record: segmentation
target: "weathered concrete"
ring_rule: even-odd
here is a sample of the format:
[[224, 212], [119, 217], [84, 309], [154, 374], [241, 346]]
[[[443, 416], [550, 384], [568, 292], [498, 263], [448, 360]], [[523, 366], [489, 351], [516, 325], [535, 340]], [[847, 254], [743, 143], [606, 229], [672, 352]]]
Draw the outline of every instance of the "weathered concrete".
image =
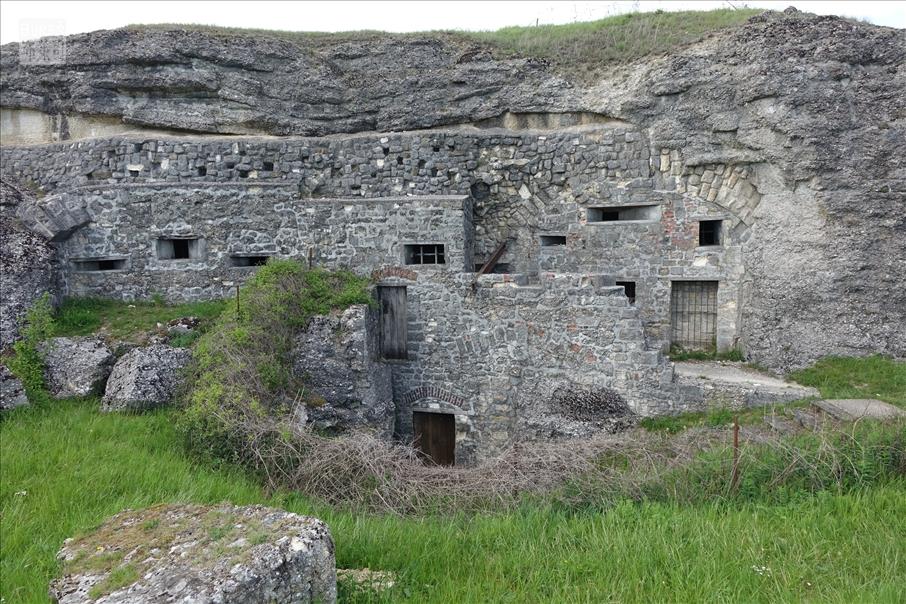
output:
[[906, 411], [883, 401], [872, 399], [827, 399], [814, 402], [814, 406], [826, 413], [839, 420], [852, 421], [863, 419], [887, 420], [906, 417]]
[[94, 337], [55, 337], [39, 345], [40, 352], [44, 355], [45, 367], [45, 380], [49, 393], [56, 398], [81, 397], [89, 396], [103, 392], [106, 381], [113, 367], [115, 359], [111, 350], [101, 339]]
[[101, 411], [142, 411], [162, 406], [170, 402], [183, 378], [182, 372], [191, 359], [191, 351], [183, 348], [176, 348], [160, 344], [133, 349], [121, 357], [114, 366], [107, 383], [101, 407]]
[[[75, 540], [68, 538], [58, 556], [63, 564], [63, 575], [50, 584], [50, 597], [60, 604], [101, 604], [174, 602], [256, 604], [267, 602], [291, 604], [333, 604], [336, 600], [336, 576], [333, 544], [328, 527], [319, 520], [261, 506], [240, 507], [224, 504], [217, 506], [183, 505], [164, 505], [138, 511], [127, 510], [111, 518], [94, 531]], [[122, 575], [131, 575], [129, 582], [110, 581], [111, 573], [117, 571]]]
[[722, 362], [678, 362], [674, 364], [678, 388], [678, 396], [682, 398], [685, 407], [706, 409], [722, 407], [739, 408], [786, 402], [820, 396], [816, 389], [795, 384], [759, 372], [741, 365]]

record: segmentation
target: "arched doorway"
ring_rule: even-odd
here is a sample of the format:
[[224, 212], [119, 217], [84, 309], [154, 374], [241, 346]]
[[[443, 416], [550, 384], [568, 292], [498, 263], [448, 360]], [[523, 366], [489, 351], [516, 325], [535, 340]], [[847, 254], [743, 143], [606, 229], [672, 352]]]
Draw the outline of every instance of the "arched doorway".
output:
[[456, 425], [454, 415], [450, 413], [436, 412], [422, 410], [413, 412], [413, 428], [415, 439], [415, 446], [423, 460], [427, 463], [435, 465], [452, 466], [455, 462]]

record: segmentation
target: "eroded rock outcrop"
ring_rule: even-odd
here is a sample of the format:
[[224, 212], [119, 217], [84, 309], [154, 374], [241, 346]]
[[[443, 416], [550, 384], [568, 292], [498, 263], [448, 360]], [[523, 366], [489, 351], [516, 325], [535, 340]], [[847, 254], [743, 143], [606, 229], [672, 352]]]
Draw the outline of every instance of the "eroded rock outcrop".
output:
[[394, 410], [390, 365], [376, 361], [376, 343], [369, 339], [377, 334], [377, 329], [366, 331], [366, 324], [370, 319], [367, 305], [354, 305], [337, 315], [313, 317], [296, 339], [293, 353], [294, 371], [305, 383], [306, 394], [297, 411], [297, 419], [311, 424], [319, 430], [330, 432], [344, 432], [352, 430], [368, 431], [382, 438], [388, 438], [393, 434]]
[[336, 599], [336, 577], [334, 547], [328, 527], [320, 520], [262, 506], [240, 507], [224, 504], [219, 506], [165, 505], [137, 511], [127, 510], [111, 518], [90, 534], [80, 538], [67, 540], [58, 555], [63, 564], [63, 576], [50, 584], [50, 597], [60, 604], [97, 604], [171, 602], [257, 604], [265, 601], [285, 604], [334, 603]]
[[133, 349], [121, 357], [115, 364], [108, 380], [102, 403], [102, 411], [142, 411], [165, 405], [171, 401], [182, 379], [182, 372], [191, 359], [191, 352], [184, 348], [177, 348], [161, 344], [156, 344], [146, 347]]
[[569, 82], [550, 73], [542, 62], [521, 58], [496, 60], [482, 46], [451, 35], [381, 35], [361, 37], [302, 37], [295, 40], [179, 28], [171, 30], [127, 29], [94, 32], [67, 37], [65, 66], [20, 65], [18, 43], [4, 45], [0, 51], [4, 106], [35, 109], [52, 114], [84, 114], [119, 118], [128, 124], [159, 129], [216, 133], [310, 135], [377, 130], [408, 130], [496, 117], [508, 111], [531, 111], [538, 107], [568, 109], [573, 92]]
[[24, 227], [15, 215], [20, 204], [30, 200], [30, 194], [5, 181], [0, 181], [0, 293], [0, 349], [4, 348], [17, 339], [21, 320], [33, 302], [46, 293], [56, 297], [58, 275], [55, 265], [55, 250], [44, 238]]
[[45, 361], [45, 382], [50, 394], [56, 398], [83, 397], [98, 394], [103, 391], [105, 383], [113, 367], [115, 358], [111, 350], [99, 337], [56, 337], [43, 342], [39, 347]]

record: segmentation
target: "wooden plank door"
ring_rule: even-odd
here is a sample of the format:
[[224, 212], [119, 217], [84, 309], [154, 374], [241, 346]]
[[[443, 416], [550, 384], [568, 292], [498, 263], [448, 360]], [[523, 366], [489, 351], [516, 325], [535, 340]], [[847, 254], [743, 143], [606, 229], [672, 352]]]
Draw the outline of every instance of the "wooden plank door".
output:
[[429, 464], [451, 466], [455, 464], [455, 420], [454, 415], [445, 413], [415, 412], [413, 414], [413, 424], [415, 436], [415, 444], [425, 461]]
[[377, 289], [381, 307], [380, 337], [381, 343], [381, 356], [386, 359], [407, 359], [407, 292], [405, 286], [382, 286]]

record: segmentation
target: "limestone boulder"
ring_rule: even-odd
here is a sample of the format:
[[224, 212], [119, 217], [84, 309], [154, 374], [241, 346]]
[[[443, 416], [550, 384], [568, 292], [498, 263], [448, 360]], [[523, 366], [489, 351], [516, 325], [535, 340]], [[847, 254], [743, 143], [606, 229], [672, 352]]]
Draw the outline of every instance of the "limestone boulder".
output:
[[48, 390], [54, 398], [82, 397], [97, 394], [101, 392], [114, 364], [115, 358], [111, 350], [101, 339], [94, 337], [57, 337], [40, 344], [40, 351], [45, 357], [45, 379]]
[[26, 405], [28, 401], [21, 381], [15, 377], [5, 365], [0, 364], [0, 411], [3, 411]]
[[171, 602], [254, 604], [274, 601], [283, 604], [336, 603], [336, 574], [333, 542], [327, 525], [320, 520], [262, 506], [239, 507], [223, 503], [218, 506], [184, 505], [162, 505], [139, 511], [127, 510], [111, 518], [89, 535], [66, 541], [58, 556], [62, 562], [62, 576], [50, 584], [50, 597], [60, 604], [95, 604]]
[[187, 349], [173, 347], [161, 344], [155, 344], [150, 346], [133, 349], [118, 360], [110, 376], [102, 402], [102, 411], [116, 411], [120, 410], [141, 411], [161, 406], [170, 402], [181, 382], [183, 370], [191, 359], [191, 352]]
[[354, 305], [339, 314], [313, 317], [295, 341], [294, 353], [294, 372], [306, 383], [306, 393], [302, 407], [296, 410], [296, 417], [323, 431], [337, 433], [355, 430], [371, 432], [379, 437], [388, 438], [392, 435], [394, 415], [391, 375], [391, 367], [376, 360], [376, 329], [368, 329], [369, 322], [373, 320], [366, 305]]

